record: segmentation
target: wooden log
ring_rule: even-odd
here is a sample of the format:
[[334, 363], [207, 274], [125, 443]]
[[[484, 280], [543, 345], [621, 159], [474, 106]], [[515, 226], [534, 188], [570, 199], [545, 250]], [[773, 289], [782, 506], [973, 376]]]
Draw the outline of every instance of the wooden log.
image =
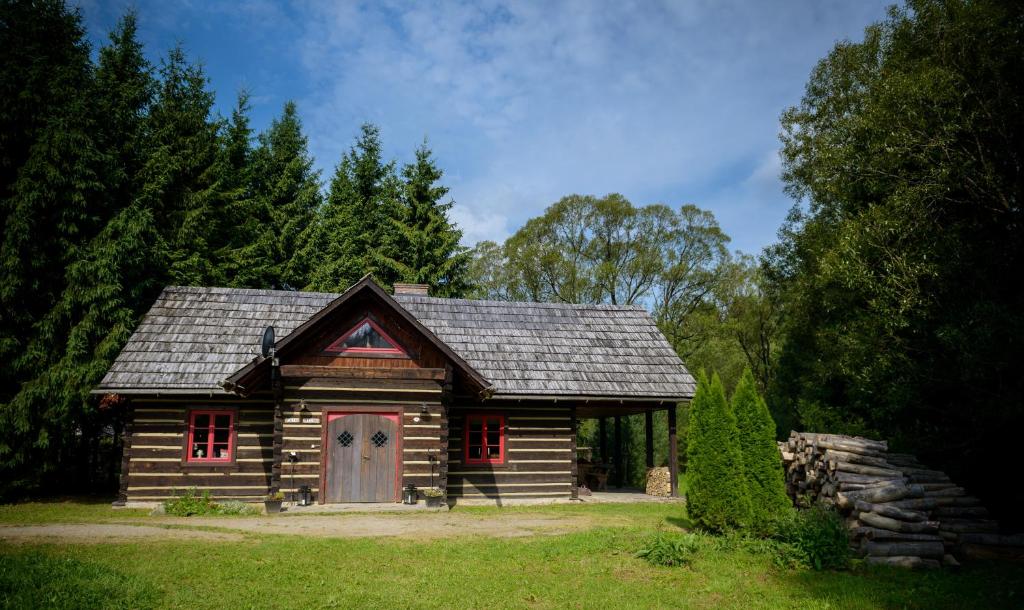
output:
[[[885, 540], [908, 541], [933, 542], [943, 542], [944, 538], [938, 534], [896, 532], [889, 530], [867, 526], [861, 526], [856, 529], [856, 536], [860, 538], [876, 541]], [[851, 536], [854, 536], [855, 532], [851, 530]]]
[[997, 533], [999, 530], [998, 524], [993, 521], [979, 520], [947, 520], [940, 521], [940, 530], [950, 532], [961, 534], [976, 533]]
[[854, 505], [854, 510], [860, 512], [872, 512], [876, 514], [904, 521], [918, 522], [927, 520], [928, 516], [925, 512], [910, 510], [885, 504], [870, 503], [862, 500], [857, 500]]
[[919, 484], [927, 491], [952, 488], [958, 487], [957, 485], [951, 481], [938, 483], [934, 482], [929, 482], [913, 481], [917, 484]]
[[934, 509], [938, 506], [937, 500], [933, 498], [925, 498], [916, 498], [904, 499], [890, 502], [886, 505], [907, 509], [928, 511]]
[[939, 523], [934, 521], [912, 522], [903, 521], [871, 512], [858, 514], [858, 519], [865, 525], [897, 532], [912, 533], [936, 533], [939, 529]]
[[866, 559], [867, 563], [873, 565], [884, 565], [912, 569], [932, 569], [941, 567], [939, 561], [934, 559], [926, 559], [915, 556], [887, 556], [883, 557], [873, 556]]
[[918, 487], [905, 485], [901, 482], [897, 482], [859, 491], [841, 492], [837, 495], [837, 504], [844, 509], [852, 509], [855, 501], [860, 500], [872, 503], [884, 503], [911, 497], [921, 497], [924, 491]]
[[939, 497], [931, 497], [930, 499], [934, 500], [937, 506], [941, 507], [946, 506], [980, 506], [981, 502], [977, 498], [966, 496], [941, 496]]
[[889, 468], [845, 462], [832, 462], [835, 471], [886, 478], [898, 478], [903, 476], [900, 471]]
[[887, 441], [879, 441], [862, 437], [816, 433], [801, 433], [802, 437], [808, 442], [823, 447], [823, 443], [834, 444], [844, 444], [869, 449], [873, 451], [883, 452], [887, 452], [888, 446]]
[[960, 487], [951, 487], [953, 488], [948, 488], [933, 490], [925, 490], [924, 495], [927, 497], [944, 497], [965, 496], [967, 491]]
[[1006, 535], [987, 533], [964, 533], [960, 535], [960, 541], [966, 544], [975, 544], [993, 546], [1001, 546], [1024, 547], [1024, 534]]
[[891, 464], [884, 458], [871, 456], [862, 454], [829, 449], [825, 451], [823, 457], [826, 461], [833, 462], [842, 462], [860, 464], [885, 468], [892, 468]]
[[896, 481], [903, 481], [902, 475], [897, 473], [892, 475], [868, 475], [845, 472], [836, 472], [834, 475], [835, 480], [841, 483], [880, 484]]
[[947, 506], [939, 507], [934, 510], [934, 515], [939, 518], [983, 518], [988, 517], [988, 513], [987, 509], [981, 506]]
[[867, 542], [863, 548], [869, 557], [916, 557], [940, 560], [945, 553], [944, 545], [940, 542]]

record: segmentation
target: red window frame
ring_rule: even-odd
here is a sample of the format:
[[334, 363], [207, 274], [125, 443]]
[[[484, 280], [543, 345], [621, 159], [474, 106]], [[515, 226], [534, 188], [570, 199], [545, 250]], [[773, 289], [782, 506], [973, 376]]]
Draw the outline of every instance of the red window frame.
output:
[[[463, 463], [469, 465], [500, 464], [505, 462], [505, 448], [506, 436], [505, 415], [477, 413], [475, 414], [466, 414], [464, 422], [463, 451]], [[477, 420], [481, 421], [481, 458], [470, 458], [470, 433], [471, 423]], [[497, 457], [487, 457], [490, 446], [487, 439], [488, 425], [488, 420], [497, 420], [499, 428], [499, 451]]]
[[[236, 414], [233, 410], [205, 410], [197, 409], [189, 411], [188, 442], [186, 448], [186, 461], [190, 463], [229, 463], [233, 461], [235, 450]], [[216, 416], [229, 416], [227, 447], [227, 457], [210, 457], [215, 442]], [[207, 435], [203, 457], [193, 457], [193, 447], [195, 443], [196, 422], [197, 416], [209, 415], [209, 422], [207, 426]]]
[[[405, 351], [399, 347], [399, 343], [384, 331], [375, 321], [367, 316], [352, 326], [350, 330], [329, 345], [324, 351], [328, 353], [337, 354], [373, 354], [406, 355]], [[394, 347], [390, 348], [360, 347], [342, 347], [345, 340], [365, 324], [369, 324], [377, 333]]]

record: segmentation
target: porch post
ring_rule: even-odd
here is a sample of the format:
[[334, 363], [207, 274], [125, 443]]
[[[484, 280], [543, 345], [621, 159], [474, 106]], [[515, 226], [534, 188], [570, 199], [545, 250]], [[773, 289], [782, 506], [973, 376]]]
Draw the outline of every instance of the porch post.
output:
[[576, 406], [571, 408], [570, 424], [571, 446], [571, 499], [578, 500], [579, 496], [579, 475], [578, 464], [577, 441], [577, 427]]
[[677, 498], [679, 494], [678, 483], [678, 458], [676, 413], [677, 405], [672, 405], [668, 410], [668, 431], [669, 439], [668, 456], [670, 479], [670, 495]]
[[609, 463], [607, 448], [607, 442], [606, 417], [599, 417], [599, 445], [601, 462], [606, 464]]
[[653, 411], [648, 409], [645, 413], [645, 450], [646, 464], [647, 468], [654, 468], [654, 449], [653, 426]]
[[[281, 491], [281, 483], [283, 456], [284, 432], [283, 395], [283, 386], [280, 376], [279, 362], [272, 348], [270, 357], [272, 358], [270, 375], [272, 391], [274, 400], [272, 450], [272, 459], [270, 487], [270, 493], [276, 493]], [[294, 489], [291, 494], [291, 501], [295, 502], [297, 495]]]
[[624, 482], [622, 446], [622, 418], [619, 414], [614, 417], [614, 437], [613, 456], [615, 472], [615, 482], [617, 488], [621, 488]]
[[123, 425], [121, 470], [119, 483], [118, 498], [113, 504], [115, 506], [123, 506], [126, 504], [128, 497], [127, 491], [130, 465], [134, 412], [134, 407], [129, 403], [125, 410], [125, 417]]

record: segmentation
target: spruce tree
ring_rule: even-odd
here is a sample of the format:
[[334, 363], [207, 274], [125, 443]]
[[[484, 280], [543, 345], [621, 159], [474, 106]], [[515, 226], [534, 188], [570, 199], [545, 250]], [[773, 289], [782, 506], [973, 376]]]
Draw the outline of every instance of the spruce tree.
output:
[[[243, 91], [238, 94], [235, 107], [229, 119], [224, 123], [217, 166], [218, 192], [224, 200], [224, 214], [227, 224], [233, 228], [223, 236], [217, 255], [227, 286], [260, 288], [270, 285], [255, 279], [261, 274], [252, 272], [272, 257], [273, 231], [264, 231], [269, 224], [269, 214], [263, 212], [264, 208], [253, 192], [253, 134], [249, 120], [249, 94]], [[263, 244], [267, 249], [261, 255], [258, 249]], [[259, 242], [262, 237], [268, 238], [263, 242]]]
[[[62, 91], [80, 121], [88, 119], [88, 130], [66, 140], [72, 151], [49, 147], [53, 159], [86, 159], [103, 187], [75, 182], [63, 194], [70, 199], [52, 203], [65, 220], [74, 219], [73, 231], [63, 228], [59, 222], [36, 225], [26, 234], [34, 243], [52, 246], [52, 239], [63, 233], [61, 254], [64, 258], [60, 269], [50, 269], [47, 279], [58, 291], [36, 323], [19, 329], [22, 347], [6, 373], [16, 376], [15, 393], [0, 411], [3, 433], [0, 450], [4, 484], [0, 494], [24, 491], [55, 475], [84, 483], [90, 479], [84, 475], [99, 439], [96, 406], [89, 393], [120, 349], [137, 320], [136, 311], [121, 304], [147, 285], [133, 277], [125, 278], [115, 267], [88, 265], [102, 249], [110, 258], [146, 269], [146, 257], [160, 242], [156, 234], [137, 235], [126, 242], [112, 239], [109, 226], [130, 203], [137, 189], [144, 116], [152, 94], [152, 78], [136, 38], [134, 14], [128, 13], [111, 36], [111, 43], [100, 50], [94, 83], [79, 83], [79, 91]], [[35, 201], [62, 179], [54, 178], [33, 195]], [[65, 179], [75, 180], [73, 165], [60, 167]], [[73, 123], [63, 119], [59, 127], [74, 133]], [[14, 227], [5, 225], [5, 245]], [[48, 138], [44, 130], [37, 135], [37, 144]]]
[[373, 273], [379, 283], [388, 286], [398, 277], [393, 270], [379, 265], [380, 261], [397, 258], [398, 237], [392, 219], [401, 217], [400, 188], [393, 162], [384, 163], [378, 127], [364, 123], [356, 143], [338, 164], [331, 183], [327, 200], [319, 215], [316, 232], [307, 242], [304, 258], [313, 269], [309, 289], [340, 292], [368, 273]]
[[237, 251], [235, 261], [240, 274], [232, 280], [232, 284], [269, 288], [300, 288], [308, 284], [311, 266], [308, 260], [307, 240], [318, 209], [321, 203], [319, 172], [315, 170], [295, 104], [289, 101], [284, 106], [282, 115], [274, 120], [267, 131], [259, 135], [257, 147], [253, 154], [251, 174], [252, 178], [253, 214], [255, 230], [248, 245]]
[[744, 475], [751, 502], [751, 525], [755, 530], [763, 533], [769, 531], [773, 523], [792, 506], [786, 494], [781, 457], [775, 439], [776, 427], [763, 398], [759, 395], [752, 372], [747, 368], [739, 380], [732, 398], [732, 409], [736, 417], [740, 447], [743, 457]]
[[403, 167], [402, 201], [401, 216], [390, 219], [395, 231], [395, 244], [392, 253], [379, 253], [376, 262], [380, 269], [398, 281], [430, 285], [430, 294], [441, 297], [463, 297], [470, 290], [469, 269], [471, 255], [468, 249], [460, 245], [462, 233], [450, 220], [448, 215], [453, 203], [442, 201], [449, 189], [439, 183], [444, 173], [435, 163], [425, 141], [415, 152], [416, 162]]
[[727, 402], [723, 385], [716, 373], [709, 382], [703, 371], [698, 377], [698, 388], [690, 407], [687, 446], [687, 507], [689, 515], [698, 525], [712, 531], [722, 531], [748, 526], [751, 518], [751, 508], [743, 474], [743, 463], [736, 420]]
[[140, 204], [152, 211], [167, 239], [169, 248], [169, 282], [183, 285], [222, 285], [224, 281], [213, 254], [217, 249], [219, 237], [225, 229], [222, 225], [222, 200], [218, 195], [216, 165], [219, 149], [219, 125], [211, 117], [214, 94], [207, 89], [208, 82], [200, 66], [189, 63], [182, 48], [176, 47], [170, 51], [160, 70], [161, 83], [147, 123], [147, 157], [142, 173], [144, 182], [140, 195]]

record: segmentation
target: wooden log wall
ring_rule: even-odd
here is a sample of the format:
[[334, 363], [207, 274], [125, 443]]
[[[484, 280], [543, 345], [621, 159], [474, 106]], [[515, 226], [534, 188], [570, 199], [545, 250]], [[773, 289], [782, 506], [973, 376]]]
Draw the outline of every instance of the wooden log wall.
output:
[[[451, 431], [448, 447], [448, 496], [453, 498], [482, 499], [513, 498], [571, 498], [574, 492], [575, 444], [574, 413], [572, 407], [549, 403], [531, 403], [527, 405], [492, 403], [481, 405], [459, 402], [451, 408]], [[464, 416], [468, 413], [492, 413], [504, 415], [506, 419], [506, 462], [500, 465], [470, 466], [463, 464]]]
[[[367, 388], [364, 393], [346, 389], [336, 391], [316, 379], [304, 384], [286, 387], [283, 406], [284, 424], [281, 488], [288, 498], [303, 485], [311, 486], [315, 502], [320, 500], [321, 446], [323, 419], [322, 414], [326, 409], [358, 411], [366, 407], [394, 407], [402, 411], [402, 454], [399, 466], [402, 470], [402, 486], [412, 484], [421, 488], [429, 487], [431, 480], [431, 456], [437, 458], [433, 465], [435, 487], [444, 485], [444, 445], [448, 432], [448, 423], [441, 401], [441, 387], [435, 382], [421, 382], [414, 393], [390, 392], [380, 386]], [[288, 461], [290, 451], [295, 451], [299, 458], [297, 462]], [[427, 414], [421, 413], [426, 404]]]
[[[180, 495], [190, 488], [210, 492], [212, 498], [226, 500], [259, 501], [268, 493], [272, 468], [273, 402], [269, 396], [259, 396], [246, 399], [227, 397], [136, 398], [131, 403], [132, 421], [130, 444], [126, 444], [128, 475], [124, 489], [127, 501], [157, 501]], [[191, 409], [211, 409], [230, 408], [237, 409], [235, 462], [230, 464], [196, 464], [184, 462], [188, 430], [187, 412]]]

